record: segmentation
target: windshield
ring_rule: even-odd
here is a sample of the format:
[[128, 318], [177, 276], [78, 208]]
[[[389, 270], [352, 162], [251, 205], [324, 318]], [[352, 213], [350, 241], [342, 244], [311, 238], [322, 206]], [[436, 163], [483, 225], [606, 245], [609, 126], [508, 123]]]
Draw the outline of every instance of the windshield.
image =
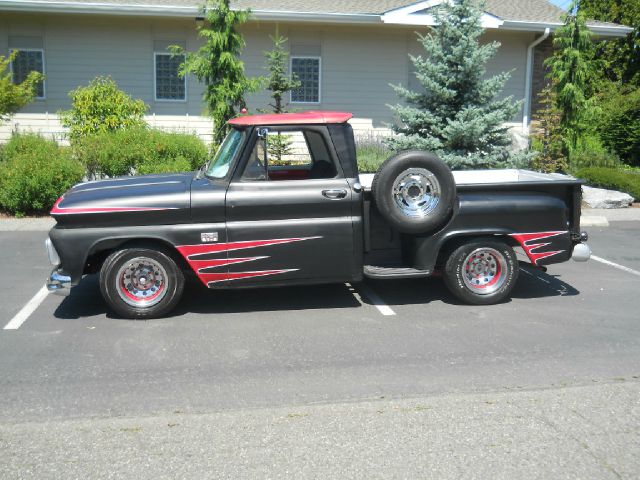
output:
[[206, 172], [206, 176], [217, 179], [221, 179], [226, 177], [232, 162], [236, 155], [242, 143], [244, 132], [233, 128], [229, 133], [213, 158], [207, 166]]

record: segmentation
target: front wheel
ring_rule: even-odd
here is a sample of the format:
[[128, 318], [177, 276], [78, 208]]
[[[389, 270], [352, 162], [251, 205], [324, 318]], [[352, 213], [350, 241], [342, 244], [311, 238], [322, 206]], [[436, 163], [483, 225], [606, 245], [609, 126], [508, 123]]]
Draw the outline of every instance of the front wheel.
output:
[[104, 263], [100, 272], [100, 289], [105, 300], [115, 312], [125, 318], [138, 319], [159, 317], [173, 309], [180, 299], [184, 286], [184, 277], [182, 272], [170, 256], [160, 251], [142, 248], [131, 248], [117, 251], [110, 255]]
[[487, 305], [499, 303], [509, 296], [517, 281], [519, 270], [516, 254], [510, 246], [501, 241], [492, 239], [478, 239], [469, 241], [458, 247], [447, 260], [444, 275], [445, 284], [452, 293], [463, 302], [474, 305]]

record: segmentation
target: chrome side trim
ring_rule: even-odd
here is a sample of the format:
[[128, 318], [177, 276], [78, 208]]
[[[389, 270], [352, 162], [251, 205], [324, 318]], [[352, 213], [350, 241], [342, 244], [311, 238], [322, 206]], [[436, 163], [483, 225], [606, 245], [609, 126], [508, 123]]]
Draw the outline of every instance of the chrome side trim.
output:
[[70, 294], [71, 286], [71, 276], [61, 275], [56, 267], [51, 273], [46, 283], [47, 288], [49, 292], [58, 295], [63, 296], [67, 296]]

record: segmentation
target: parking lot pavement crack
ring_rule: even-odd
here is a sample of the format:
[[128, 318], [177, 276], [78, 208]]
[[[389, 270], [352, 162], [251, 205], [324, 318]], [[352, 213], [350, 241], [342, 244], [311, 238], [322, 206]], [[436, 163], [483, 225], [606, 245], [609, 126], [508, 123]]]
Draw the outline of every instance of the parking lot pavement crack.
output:
[[[537, 419], [556, 432], [558, 436], [564, 437], [572, 441], [576, 444], [590, 457], [599, 465], [613, 475], [617, 479], [623, 480], [624, 478], [616, 469], [603, 458], [596, 454], [589, 445], [586, 439], [584, 440], [564, 429], [545, 414], [541, 413], [536, 415]], [[570, 413], [578, 418], [583, 422], [597, 427], [596, 425], [574, 410], [570, 409]], [[516, 405], [516, 409], [520, 409], [520, 407]]]

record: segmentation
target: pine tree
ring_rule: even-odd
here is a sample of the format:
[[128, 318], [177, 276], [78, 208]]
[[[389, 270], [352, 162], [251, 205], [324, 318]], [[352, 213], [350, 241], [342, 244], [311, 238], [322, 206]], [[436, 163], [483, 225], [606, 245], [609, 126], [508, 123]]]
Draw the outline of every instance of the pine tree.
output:
[[596, 45], [597, 56], [604, 64], [603, 73], [608, 80], [634, 84], [636, 86], [640, 86], [640, 0], [581, 0], [579, 6], [580, 10], [587, 18], [604, 22], [612, 22], [634, 27], [634, 31], [623, 38], [601, 42]]
[[557, 106], [562, 111], [561, 126], [571, 149], [576, 149], [580, 140], [589, 127], [585, 121], [591, 107], [590, 99], [594, 94], [596, 76], [594, 66], [594, 45], [592, 41], [592, 34], [587, 25], [585, 16], [578, 7], [578, 2], [574, 2], [566, 17], [564, 25], [557, 30], [554, 39], [555, 53], [545, 63], [550, 69], [550, 77], [553, 81]]
[[541, 107], [536, 113], [536, 118], [539, 122], [537, 130], [532, 136], [533, 142], [533, 148], [538, 151], [538, 155], [532, 160], [532, 169], [547, 173], [566, 172], [569, 166], [565, 153], [564, 137], [562, 135], [560, 122], [562, 117], [561, 113], [556, 104], [555, 91], [550, 85], [539, 94]]
[[[274, 101], [270, 105], [274, 114], [287, 113], [287, 105], [284, 99], [285, 95], [292, 90], [300, 87], [301, 83], [293, 73], [290, 77], [288, 73], [289, 54], [285, 47], [288, 39], [282, 36], [276, 31], [275, 37], [271, 37], [274, 43], [274, 47], [271, 51], [265, 52], [266, 62], [266, 67], [270, 75], [266, 78], [267, 90], [271, 92], [271, 96]], [[269, 137], [268, 151], [270, 156], [276, 160], [281, 161], [283, 157], [292, 153], [292, 137], [289, 135], [284, 135], [278, 132], [278, 134]]]
[[267, 84], [267, 90], [271, 92], [270, 96], [272, 97], [274, 103], [270, 104], [274, 113], [278, 114], [287, 112], [287, 106], [283, 99], [286, 94], [292, 90], [299, 88], [302, 84], [293, 73], [290, 77], [288, 73], [289, 54], [285, 47], [288, 39], [282, 36], [276, 31], [275, 37], [271, 37], [274, 43], [274, 47], [271, 51], [265, 52], [267, 67], [270, 75], [266, 78]]
[[406, 103], [391, 107], [401, 123], [392, 127], [397, 135], [386, 142], [393, 150], [418, 149], [434, 151], [453, 168], [463, 169], [513, 166], [526, 160], [526, 155], [510, 155], [511, 136], [505, 123], [513, 119], [520, 106], [512, 97], [498, 99], [511, 73], [503, 73], [485, 79], [486, 63], [496, 54], [500, 44], [496, 42], [481, 44], [479, 40], [484, 31], [481, 25], [482, 3], [475, 0], [460, 0], [455, 2], [445, 2], [435, 10], [436, 26], [432, 32], [419, 37], [427, 56], [410, 56], [416, 70], [416, 75], [423, 88], [421, 92], [414, 92], [402, 86], [393, 86], [394, 90]]
[[228, 132], [227, 121], [237, 115], [240, 110], [246, 107], [245, 94], [257, 91], [260, 84], [259, 79], [251, 79], [246, 76], [244, 64], [239, 58], [245, 43], [243, 36], [236, 29], [250, 18], [250, 10], [231, 10], [228, 0], [208, 0], [204, 13], [206, 22], [198, 31], [199, 36], [205, 40], [204, 44], [197, 52], [186, 52], [181, 46], [172, 46], [171, 50], [174, 55], [185, 55], [185, 61], [181, 66], [181, 75], [193, 74], [201, 81], [205, 83], [204, 99], [210, 114], [214, 121], [214, 142], [221, 143]]

